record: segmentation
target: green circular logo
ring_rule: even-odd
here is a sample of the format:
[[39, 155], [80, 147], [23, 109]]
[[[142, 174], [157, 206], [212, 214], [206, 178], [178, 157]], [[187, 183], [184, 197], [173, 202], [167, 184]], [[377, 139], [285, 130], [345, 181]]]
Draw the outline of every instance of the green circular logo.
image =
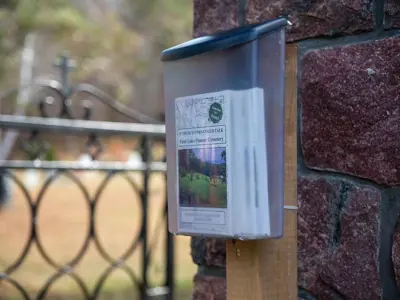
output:
[[209, 109], [209, 118], [213, 123], [217, 123], [221, 120], [223, 115], [223, 111], [222, 106], [218, 103], [214, 102], [216, 103], [211, 104], [210, 108]]

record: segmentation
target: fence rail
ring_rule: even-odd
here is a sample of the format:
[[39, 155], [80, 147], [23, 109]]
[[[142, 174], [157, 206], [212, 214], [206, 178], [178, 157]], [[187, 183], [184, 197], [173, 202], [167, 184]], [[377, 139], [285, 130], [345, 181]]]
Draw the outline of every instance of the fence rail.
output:
[[51, 118], [32, 117], [8, 115], [0, 115], [0, 128], [7, 129], [15, 129], [29, 131], [38, 130], [41, 132], [49, 132], [81, 134], [98, 133], [103, 136], [108, 135], [125, 135], [134, 136], [145, 135], [149, 137], [153, 137], [164, 138], [165, 134], [165, 125], [153, 124], [129, 123], [110, 122], [100, 121], [78, 120]]

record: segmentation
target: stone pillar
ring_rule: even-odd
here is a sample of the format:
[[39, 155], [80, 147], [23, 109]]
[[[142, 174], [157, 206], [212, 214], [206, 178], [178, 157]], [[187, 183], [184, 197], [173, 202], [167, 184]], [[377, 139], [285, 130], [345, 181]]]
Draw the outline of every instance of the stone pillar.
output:
[[[194, 0], [194, 35], [199, 36], [249, 23], [255, 23], [281, 16], [287, 16], [293, 23], [287, 34], [288, 43], [297, 43], [299, 50], [299, 110], [298, 191], [299, 215], [298, 219], [299, 299], [320, 299], [357, 300], [400, 299], [400, 228], [397, 224], [400, 214], [400, 115], [400, 0], [302, 0]], [[200, 266], [195, 281], [194, 299], [222, 299], [225, 289], [224, 280], [212, 272], [217, 269], [220, 276], [224, 265], [224, 243], [220, 241], [194, 239], [193, 244], [194, 261]]]
[[194, 284], [193, 299], [210, 300], [224, 300], [226, 297], [226, 281], [225, 262], [226, 260], [225, 241], [220, 239], [209, 239], [194, 237], [191, 242], [192, 256], [193, 260], [198, 266], [198, 271], [194, 279]]

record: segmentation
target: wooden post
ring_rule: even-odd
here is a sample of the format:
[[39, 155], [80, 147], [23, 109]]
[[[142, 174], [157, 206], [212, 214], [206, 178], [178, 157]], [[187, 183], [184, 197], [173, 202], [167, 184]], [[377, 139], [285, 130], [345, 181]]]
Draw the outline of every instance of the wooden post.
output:
[[[227, 241], [227, 300], [266, 300], [291, 300], [297, 299], [297, 210], [285, 210], [284, 217], [284, 234], [283, 238], [275, 240], [245, 241], [237, 241], [234, 246], [231, 241]], [[297, 148], [296, 144], [297, 134], [297, 46], [287, 45], [286, 74], [286, 97], [285, 134], [285, 206], [297, 206]]]

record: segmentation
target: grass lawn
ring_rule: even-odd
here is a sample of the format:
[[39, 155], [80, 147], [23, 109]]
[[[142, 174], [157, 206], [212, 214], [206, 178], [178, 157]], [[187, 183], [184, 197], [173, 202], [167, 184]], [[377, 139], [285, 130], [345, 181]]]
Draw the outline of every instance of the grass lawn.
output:
[[[38, 235], [46, 252], [56, 262], [62, 264], [72, 259], [78, 252], [84, 240], [89, 224], [88, 210], [82, 192], [69, 179], [60, 177], [47, 191], [38, 209]], [[119, 175], [112, 179], [101, 196], [95, 213], [97, 237], [109, 255], [115, 258], [123, 254], [139, 233], [141, 214], [139, 195], [135, 193], [125, 179]], [[21, 190], [14, 187], [12, 206], [0, 212], [0, 272], [15, 261], [20, 255], [29, 234], [30, 223], [28, 202]], [[156, 242], [147, 280], [155, 287], [164, 281], [163, 272], [165, 268], [164, 237], [156, 236], [154, 232], [164, 207], [165, 195], [165, 183], [161, 174], [154, 174], [151, 179], [150, 187], [151, 191], [148, 209], [148, 238], [151, 243]], [[23, 263], [11, 276], [26, 288], [33, 299], [37, 292], [55, 271], [43, 258], [38, 251], [37, 245], [33, 244]], [[175, 248], [175, 271], [177, 299], [190, 299], [192, 280], [196, 270], [190, 255], [190, 237], [176, 237]], [[74, 269], [92, 292], [101, 275], [109, 265], [101, 256], [92, 241], [83, 258]], [[117, 270], [108, 277], [98, 299], [134, 299], [135, 295], [129, 277], [122, 270]], [[64, 276], [53, 284], [46, 299], [83, 299], [78, 286], [70, 277]], [[79, 173], [90, 195], [93, 195], [104, 177], [104, 173], [93, 173], [89, 176]], [[141, 248], [139, 247], [127, 261], [137, 277], [141, 278]], [[15, 289], [6, 283], [0, 281], [0, 299], [21, 299]], [[29, 190], [34, 200], [39, 192], [38, 187]], [[140, 184], [141, 180], [140, 175], [131, 175]], [[23, 172], [16, 172], [17, 176], [23, 180]]]
[[227, 188], [226, 183], [220, 183], [216, 185], [211, 185], [209, 177], [202, 174], [196, 173], [191, 173], [193, 174], [188, 174], [184, 177], [180, 177], [179, 182], [180, 187], [187, 191], [190, 191], [194, 194], [198, 195], [202, 204], [206, 205], [211, 204], [212, 207], [226, 208], [227, 202]]

